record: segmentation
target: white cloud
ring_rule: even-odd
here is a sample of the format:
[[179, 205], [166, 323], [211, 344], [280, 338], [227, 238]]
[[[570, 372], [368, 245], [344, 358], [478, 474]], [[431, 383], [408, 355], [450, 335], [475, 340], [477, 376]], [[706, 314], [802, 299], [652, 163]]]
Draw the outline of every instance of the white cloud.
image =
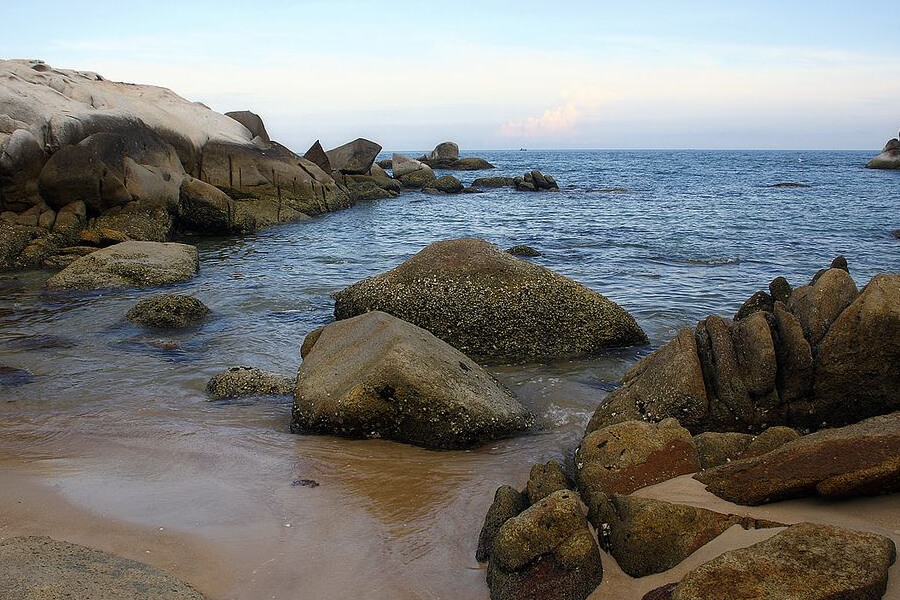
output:
[[557, 135], [572, 132], [579, 118], [579, 110], [572, 102], [562, 106], [545, 110], [540, 117], [530, 117], [524, 120], [507, 122], [501, 125], [498, 134], [504, 137], [531, 138], [538, 137], [552, 137]]

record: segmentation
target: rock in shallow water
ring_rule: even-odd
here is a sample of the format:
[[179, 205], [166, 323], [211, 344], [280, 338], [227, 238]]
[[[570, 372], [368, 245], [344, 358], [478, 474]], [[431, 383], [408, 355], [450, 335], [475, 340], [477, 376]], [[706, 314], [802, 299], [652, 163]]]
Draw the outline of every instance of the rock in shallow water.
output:
[[252, 367], [239, 366], [230, 368], [214, 376], [207, 384], [206, 389], [212, 398], [216, 400], [258, 396], [283, 395], [293, 394], [294, 384], [292, 379], [263, 371]]
[[199, 300], [190, 296], [179, 294], [163, 294], [142, 300], [127, 312], [126, 319], [130, 322], [148, 327], [161, 328], [184, 328], [199, 324], [210, 311], [208, 307]]
[[292, 417], [292, 431], [306, 433], [326, 433], [355, 438], [385, 438], [435, 449], [467, 448], [495, 438], [507, 436], [532, 426], [533, 417], [501, 384], [469, 358], [424, 330], [385, 313], [375, 311], [328, 325], [321, 330], [306, 354], [298, 374]]
[[460, 239], [433, 243], [395, 269], [354, 284], [335, 295], [335, 318], [343, 319], [372, 310], [381, 310], [424, 328], [467, 354], [513, 360], [568, 357], [596, 353], [605, 348], [646, 343], [646, 337], [631, 315], [610, 300], [578, 283], [544, 268], [513, 257], [487, 242], [477, 239]]
[[45, 537], [18, 537], [0, 541], [0, 598], [9, 599], [49, 600], [90, 599], [117, 600], [203, 600], [203, 596], [190, 586], [154, 567], [82, 546]]

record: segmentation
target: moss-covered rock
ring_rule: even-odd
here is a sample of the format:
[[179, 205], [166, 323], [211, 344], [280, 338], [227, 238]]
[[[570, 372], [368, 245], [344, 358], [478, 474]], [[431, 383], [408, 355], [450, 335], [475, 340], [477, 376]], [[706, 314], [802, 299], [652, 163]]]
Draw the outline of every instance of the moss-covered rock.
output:
[[290, 395], [294, 389], [294, 383], [292, 379], [251, 367], [239, 366], [230, 368], [216, 375], [207, 383], [206, 391], [215, 400], [261, 396]]

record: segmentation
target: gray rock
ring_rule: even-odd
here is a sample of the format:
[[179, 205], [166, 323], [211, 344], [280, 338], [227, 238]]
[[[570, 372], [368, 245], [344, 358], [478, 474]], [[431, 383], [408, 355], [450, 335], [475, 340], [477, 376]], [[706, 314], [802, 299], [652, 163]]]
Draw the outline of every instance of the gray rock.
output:
[[259, 138], [261, 145], [268, 146], [271, 142], [263, 122], [260, 116], [248, 110], [227, 112], [226, 111], [225, 115], [237, 121], [249, 130], [252, 139]]
[[562, 490], [567, 490], [572, 488], [568, 478], [561, 465], [555, 461], [550, 461], [544, 464], [536, 464], [531, 468], [529, 479], [526, 485], [525, 492], [529, 505], [532, 505], [555, 492]]
[[453, 142], [444, 142], [437, 145], [428, 155], [428, 160], [449, 160], [454, 161], [459, 159], [459, 146]]
[[478, 178], [473, 181], [472, 186], [477, 187], [495, 188], [508, 187], [515, 187], [515, 182], [513, 178], [509, 177], [484, 177], [482, 178]]
[[514, 256], [534, 257], [538, 257], [542, 255], [539, 251], [529, 246], [525, 245], [516, 245], [506, 250], [507, 253]]
[[460, 193], [464, 187], [459, 180], [451, 175], [445, 175], [440, 177], [439, 177], [429, 183], [429, 187], [433, 188], [441, 192], [452, 194]]
[[880, 154], [869, 161], [865, 167], [875, 169], [900, 169], [900, 140], [895, 138], [888, 141]]
[[515, 359], [588, 355], [609, 347], [644, 343], [646, 338], [632, 317], [615, 303], [579, 284], [542, 267], [513, 257], [483, 240], [461, 239], [434, 243], [391, 271], [354, 284], [335, 295], [335, 318], [343, 319], [372, 310], [382, 310], [424, 328], [467, 354]]
[[215, 375], [207, 384], [206, 391], [215, 400], [262, 396], [291, 395], [294, 390], [294, 383], [292, 379], [263, 371], [254, 367], [239, 366], [230, 368]]
[[199, 300], [190, 296], [178, 294], [163, 294], [142, 300], [128, 311], [125, 318], [130, 322], [148, 327], [159, 328], [184, 328], [199, 324], [210, 311], [208, 307]]
[[399, 179], [408, 174], [425, 169], [427, 166], [420, 161], [410, 158], [398, 153], [394, 153], [392, 156], [392, 170], [394, 178]]
[[468, 157], [456, 160], [447, 167], [452, 170], [462, 170], [466, 171], [475, 170], [486, 170], [495, 168], [495, 166], [482, 158], [474, 157]]
[[199, 270], [197, 248], [186, 244], [130, 241], [103, 248], [80, 258], [49, 279], [46, 284], [48, 289], [56, 290], [71, 289], [91, 289], [158, 286], [185, 281], [195, 276]]
[[677, 586], [671, 596], [672, 600], [830, 600], [839, 598], [849, 600], [876, 600], [882, 597], [887, 587], [888, 569], [896, 560], [896, 547], [890, 539], [876, 534], [859, 532], [831, 526], [802, 523], [793, 526], [767, 540], [745, 548], [730, 551], [688, 573]]
[[319, 140], [317, 140], [307, 151], [304, 155], [303, 158], [311, 162], [320, 168], [325, 174], [329, 174], [333, 171], [330, 161]]
[[298, 373], [292, 417], [292, 431], [304, 433], [327, 433], [355, 438], [385, 438], [435, 449], [468, 448], [495, 438], [508, 436], [532, 426], [533, 418], [502, 385], [469, 358], [424, 330], [382, 312], [374, 311], [326, 326], [309, 349]]
[[365, 174], [369, 172], [378, 154], [382, 148], [379, 144], [363, 138], [359, 138], [353, 141], [326, 152], [330, 164], [333, 169], [346, 174]]
[[250, 232], [257, 228], [255, 218], [247, 211], [224, 192], [205, 182], [188, 176], [184, 178], [180, 191], [180, 203], [178, 211], [178, 222], [180, 230], [209, 235], [220, 235]]
[[115, 600], [203, 600], [203, 596], [191, 586], [154, 567], [97, 550], [45, 537], [16, 537], [0, 541], [0, 597], [11, 599], [48, 600], [67, 600], [73, 598]]

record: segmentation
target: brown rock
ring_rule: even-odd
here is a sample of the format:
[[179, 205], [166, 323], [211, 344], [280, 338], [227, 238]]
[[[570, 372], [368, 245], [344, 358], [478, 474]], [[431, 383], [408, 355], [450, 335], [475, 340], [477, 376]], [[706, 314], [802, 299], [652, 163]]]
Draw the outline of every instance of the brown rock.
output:
[[326, 153], [331, 168], [345, 174], [367, 174], [382, 148], [379, 144], [363, 138], [359, 138], [353, 141], [333, 149]]
[[738, 457], [742, 459], [759, 456], [767, 453], [788, 443], [796, 440], [801, 437], [797, 431], [791, 428], [782, 426], [776, 426], [767, 429], [760, 434], [752, 439], [747, 447]]
[[532, 467], [525, 491], [529, 505], [533, 505], [542, 499], [557, 491], [571, 489], [571, 485], [567, 476], [561, 465], [555, 461], [550, 461], [545, 464], [536, 464]]
[[329, 174], [331, 173], [333, 169], [326, 153], [321, 145], [319, 140], [316, 141], [302, 157], [318, 166], [324, 173]]
[[648, 423], [641, 421], [629, 421], [594, 431], [586, 435], [575, 454], [576, 481], [589, 506], [598, 495], [627, 494], [643, 487], [661, 482], [681, 475], [697, 471], [699, 467], [696, 449], [689, 432], [674, 419], [667, 419], [659, 423]]
[[785, 405], [795, 407], [789, 419], [792, 422], [801, 423], [806, 421], [804, 414], [814, 410], [813, 406], [799, 408], [812, 394], [814, 367], [812, 351], [803, 331], [800, 321], [779, 300], [774, 309], [775, 324], [773, 331], [776, 353], [776, 386]]
[[161, 328], [184, 328], [199, 324], [211, 310], [199, 300], [190, 296], [181, 294], [162, 294], [142, 300], [126, 313], [126, 320], [146, 327]]
[[254, 367], [239, 366], [230, 368], [217, 374], [209, 380], [205, 389], [211, 398], [217, 400], [260, 396], [289, 395], [294, 392], [294, 383], [292, 379], [263, 371]]
[[225, 115], [237, 121], [249, 130], [252, 138], [259, 138], [260, 143], [267, 147], [271, 142], [262, 119], [259, 115], [247, 110], [239, 111], [226, 112]]
[[755, 437], [751, 434], [732, 432], [706, 432], [696, 435], [693, 439], [698, 453], [699, 465], [701, 469], [707, 469], [727, 463], [740, 457], [752, 442]]
[[831, 497], [880, 494], [900, 491], [900, 411], [841, 428], [824, 430], [800, 438], [759, 456], [737, 461], [699, 473], [695, 478], [706, 484], [709, 491], [727, 500], [744, 505], [755, 505], [798, 497], [816, 495]]
[[836, 527], [802, 523], [793, 526], [767, 540], [746, 548], [730, 551], [692, 571], [680, 582], [672, 594], [672, 600], [864, 600], [878, 600], [886, 590], [889, 566], [896, 560], [896, 548], [890, 539], [876, 534], [857, 532]]
[[827, 270], [813, 285], [799, 287], [792, 292], [787, 307], [799, 320], [806, 337], [814, 351], [838, 316], [853, 302], [857, 294], [857, 288], [849, 274], [843, 269], [832, 268]]
[[485, 562], [489, 560], [495, 539], [502, 525], [507, 521], [523, 512], [529, 505], [526, 495], [505, 484], [496, 490], [493, 503], [489, 508], [479, 537], [478, 547], [476, 553], [476, 561]]

